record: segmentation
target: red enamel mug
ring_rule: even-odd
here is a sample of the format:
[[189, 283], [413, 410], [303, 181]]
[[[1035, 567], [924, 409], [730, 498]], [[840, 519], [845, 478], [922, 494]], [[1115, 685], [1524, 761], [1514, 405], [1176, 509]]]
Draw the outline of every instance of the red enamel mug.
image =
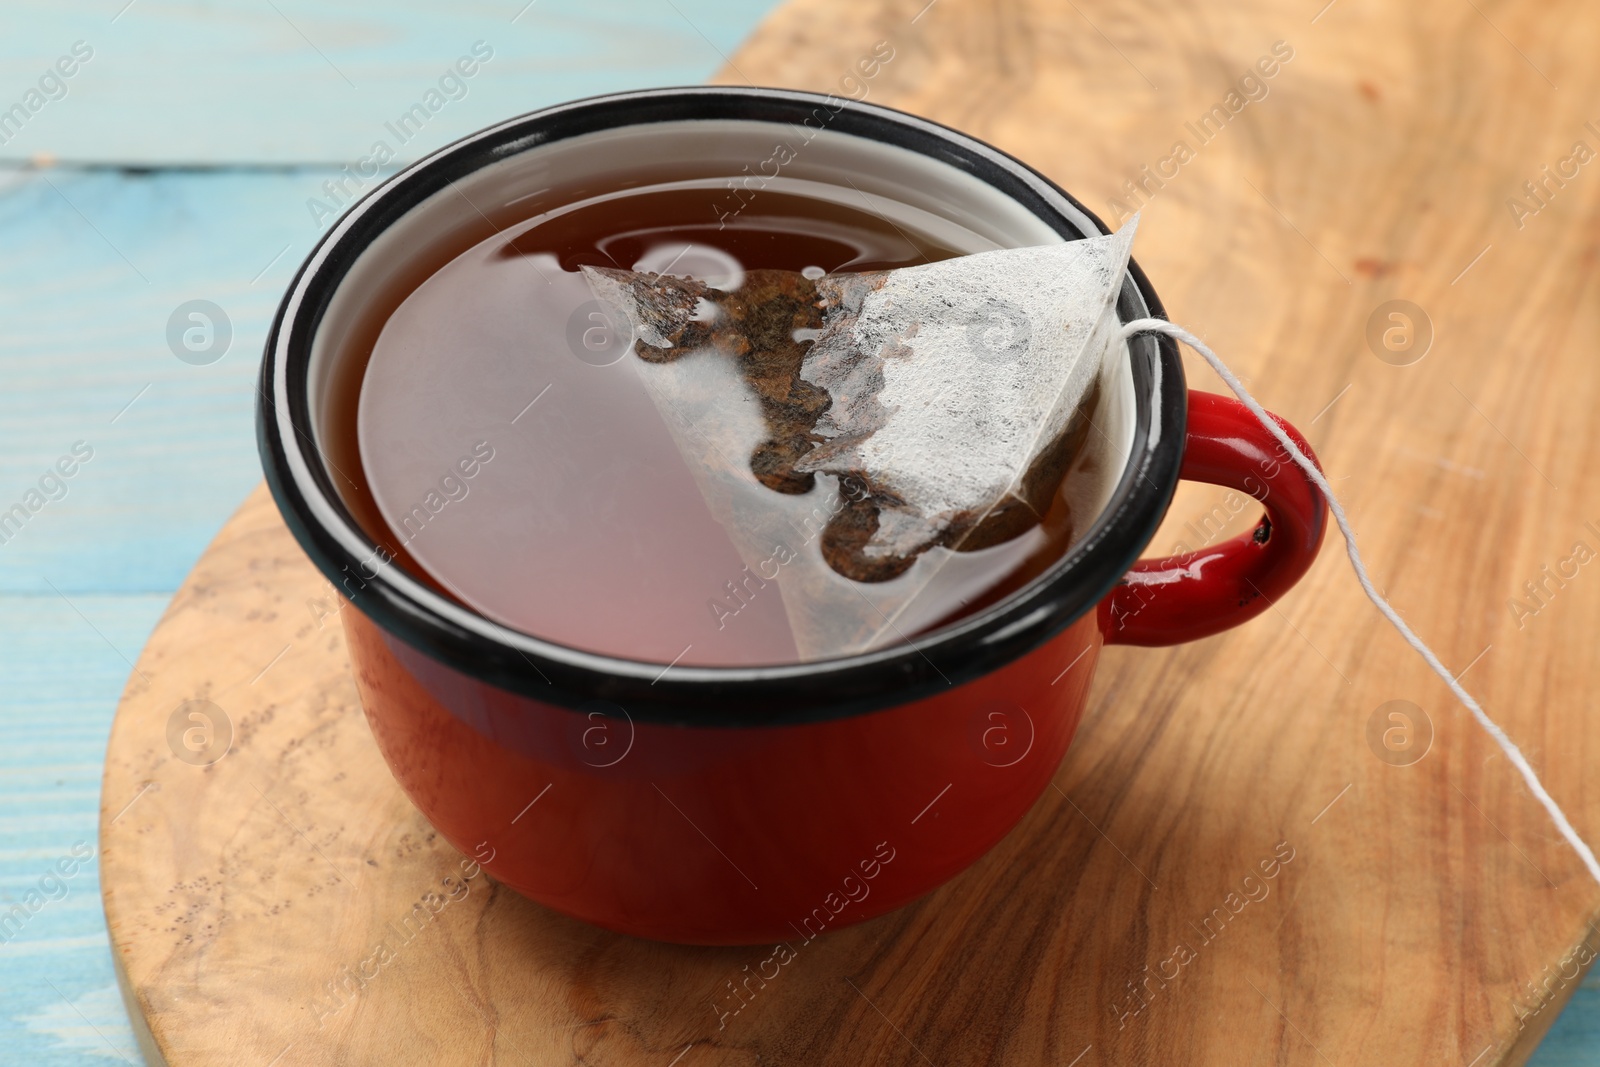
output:
[[[302, 267], [277, 313], [262, 368], [257, 432], [267, 480], [288, 525], [315, 564], [351, 601], [342, 614], [359, 694], [380, 750], [410, 799], [452, 844], [498, 880], [545, 906], [614, 931], [679, 943], [742, 944], [809, 938], [893, 910], [944, 883], [992, 848], [1039, 798], [1059, 766], [1081, 716], [1100, 651], [1107, 644], [1163, 645], [1204, 637], [1249, 620], [1277, 600], [1311, 565], [1327, 516], [1321, 496], [1250, 414], [1232, 399], [1188, 391], [1173, 342], [1145, 335], [1129, 341], [1121, 473], [1100, 516], [1065, 556], [1019, 592], [909, 643], [850, 657], [764, 667], [703, 667], [632, 661], [571, 648], [491, 622], [397, 565], [355, 519], [317, 442], [327, 439], [336, 361], [371, 286], [402, 274], [419, 250], [464, 219], [462, 202], [493, 205], [538, 174], [606, 167], [619, 153], [763, 159], [786, 130], [818, 130], [796, 166], [831, 168], [922, 192], [929, 210], [1004, 221], [1016, 241], [1074, 240], [1107, 228], [1050, 180], [990, 146], [925, 120], [863, 103], [790, 91], [707, 87], [636, 92], [581, 101], [520, 117], [444, 148], [376, 188], [337, 222]], [[1251, 534], [1168, 559], [1140, 560], [1181, 478], [1223, 485], [1260, 499], [1266, 512]], [[1124, 321], [1164, 314], [1143, 272], [1132, 263], [1116, 309]]]

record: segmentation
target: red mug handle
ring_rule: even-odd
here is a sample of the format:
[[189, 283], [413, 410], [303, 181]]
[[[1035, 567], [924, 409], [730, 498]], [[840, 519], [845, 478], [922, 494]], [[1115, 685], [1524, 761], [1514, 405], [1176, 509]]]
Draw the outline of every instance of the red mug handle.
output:
[[[1106, 643], [1150, 646], [1174, 644], [1209, 636], [1247, 621], [1268, 608], [1302, 577], [1316, 556], [1327, 524], [1327, 501], [1277, 441], [1244, 405], [1231, 397], [1191, 391], [1188, 403], [1188, 430], [1180, 478], [1237, 489], [1264, 503], [1265, 513], [1252, 532], [1229, 541], [1197, 547], [1166, 558], [1140, 560], [1101, 603], [1101, 624]], [[1301, 434], [1282, 419], [1271, 416], [1314, 464], [1317, 460]]]

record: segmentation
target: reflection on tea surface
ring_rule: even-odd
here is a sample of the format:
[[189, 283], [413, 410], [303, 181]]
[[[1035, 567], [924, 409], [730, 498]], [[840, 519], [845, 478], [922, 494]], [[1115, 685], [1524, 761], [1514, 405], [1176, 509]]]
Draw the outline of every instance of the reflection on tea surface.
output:
[[[771, 546], [728, 534], [729, 506], [696, 473], [711, 467], [748, 474], [750, 455], [699, 455], [723, 437], [696, 432], [696, 421], [752, 419], [751, 438], [761, 439], [760, 404], [726, 358], [700, 354], [708, 407], [665, 418], [640, 376], [653, 368], [631, 354], [632, 338], [596, 300], [580, 269], [585, 264], [692, 276], [721, 289], [737, 289], [748, 270], [773, 269], [819, 274], [887, 269], [943, 259], [993, 246], [974, 234], [969, 241], [936, 240], [916, 225], [916, 213], [876, 197], [858, 207], [801, 182], [772, 184], [732, 219], [713, 210], [724, 183], [707, 180], [593, 196], [523, 221], [444, 262], [410, 293], [398, 293], [363, 373], [356, 421], [363, 497], [384, 527], [368, 531], [397, 549], [401, 562], [477, 612], [522, 631], [577, 648], [651, 662], [726, 666], [792, 662], [799, 658], [782, 592], [802, 560], [819, 557], [821, 529], [844, 502], [835, 477], [821, 474], [804, 495], [763, 492], [781, 521], [760, 524]], [[1071, 536], [1068, 499], [1096, 496], [1104, 465], [1089, 446], [1038, 524], [1003, 544], [959, 555], [937, 547], [891, 583], [920, 590], [886, 637], [892, 644], [975, 610], [1018, 588], [1063, 553]]]

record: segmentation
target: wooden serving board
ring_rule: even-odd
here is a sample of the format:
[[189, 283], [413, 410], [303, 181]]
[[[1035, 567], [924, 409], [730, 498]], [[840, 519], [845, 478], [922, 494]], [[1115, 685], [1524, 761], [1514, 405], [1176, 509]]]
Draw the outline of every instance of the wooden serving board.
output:
[[[1506, 1064], [1523, 1062], [1592, 959], [1600, 892], [1498, 751], [1363, 599], [1335, 542], [1296, 592], [1244, 629], [1175, 650], [1108, 650], [1081, 731], [1054, 784], [1015, 832], [975, 867], [915, 906], [816, 941], [733, 1013], [728, 991], [771, 950], [682, 948], [609, 935], [548, 912], [480, 878], [447, 892], [460, 860], [407, 805], [377, 756], [347, 673], [334, 591], [316, 575], [259, 491], [219, 535], [151, 638], [115, 718], [104, 785], [101, 874], [117, 965], [152, 1064], [930, 1064]], [[1600, 19], [1577, 0], [1522, 5], [1448, 0], [1214, 4], [795, 0], [732, 58], [725, 79], [836, 90], [928, 114], [994, 142], [1036, 165], [1107, 216], [1147, 180], [1137, 255], [1175, 318], [1206, 334], [1264, 401], [1306, 430], [1350, 509], [1376, 582], [1518, 742], [1589, 841], [1600, 840], [1600, 718], [1588, 713], [1600, 674], [1593, 651], [1600, 614], [1600, 429], [1598, 164], [1575, 161], [1575, 142], [1600, 153], [1585, 107], [1600, 97]], [[1254, 521], [1254, 508], [1218, 489], [1183, 489], [1155, 548], [1228, 536]], [[1281, 40], [1294, 54], [1254, 82], [1239, 82]], [[1382, 304], [1410, 301], [1411, 337]], [[879, 40], [894, 56], [864, 75]]]

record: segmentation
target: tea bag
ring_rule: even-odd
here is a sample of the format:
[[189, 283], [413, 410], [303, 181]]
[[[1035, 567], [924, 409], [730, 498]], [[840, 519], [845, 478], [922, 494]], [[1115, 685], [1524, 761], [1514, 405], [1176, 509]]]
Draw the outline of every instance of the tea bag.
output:
[[1087, 435], [1096, 385], [1113, 354], [1125, 351], [1115, 311], [1137, 219], [1113, 235], [1044, 246], [992, 251], [894, 270], [834, 275], [756, 269], [722, 282], [584, 266], [594, 296], [634, 329], [634, 369], [667, 423], [707, 502], [746, 562], [745, 589], [778, 583], [800, 656], [808, 660], [862, 652], [902, 637], [904, 613], [956, 553], [1001, 544], [1038, 523]]

